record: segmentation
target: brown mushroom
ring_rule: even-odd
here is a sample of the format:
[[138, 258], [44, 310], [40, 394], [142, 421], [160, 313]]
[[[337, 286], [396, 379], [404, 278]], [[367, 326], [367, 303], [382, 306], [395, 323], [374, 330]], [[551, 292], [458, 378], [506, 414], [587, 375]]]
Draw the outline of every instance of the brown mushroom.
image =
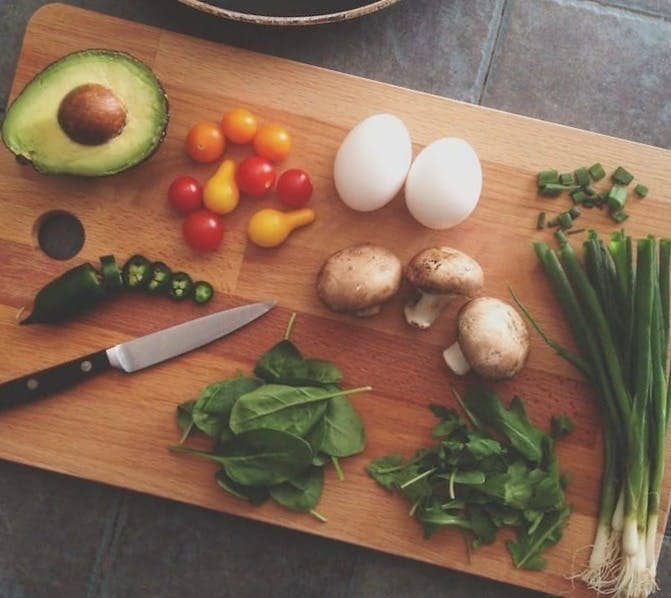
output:
[[352, 246], [341, 250], [330, 256], [323, 265], [317, 277], [317, 292], [321, 300], [333, 311], [343, 312], [362, 317], [376, 315], [381, 309], [382, 304], [391, 298], [399, 290], [402, 274], [402, 266], [400, 260], [389, 250], [380, 246], [366, 244]]
[[405, 305], [405, 317], [409, 324], [421, 329], [429, 328], [439, 315], [442, 309], [458, 296], [471, 297], [480, 292], [484, 283], [484, 273], [477, 261], [459, 250], [444, 246], [425, 249], [414, 256], [406, 266], [405, 275], [407, 279], [419, 292], [419, 298]]
[[471, 301], [462, 308], [458, 317], [458, 340], [442, 353], [448, 366], [456, 374], [463, 375], [471, 369], [484, 378], [495, 380], [513, 377], [524, 366], [529, 350], [529, 333], [524, 321], [518, 312], [509, 304], [495, 298], [481, 297]]
[[59, 124], [68, 137], [78, 143], [85, 145], [100, 145], [119, 135], [125, 126], [127, 113], [126, 108], [121, 101], [112, 90], [102, 85], [90, 83], [78, 86], [70, 91], [62, 100], [57, 115]]

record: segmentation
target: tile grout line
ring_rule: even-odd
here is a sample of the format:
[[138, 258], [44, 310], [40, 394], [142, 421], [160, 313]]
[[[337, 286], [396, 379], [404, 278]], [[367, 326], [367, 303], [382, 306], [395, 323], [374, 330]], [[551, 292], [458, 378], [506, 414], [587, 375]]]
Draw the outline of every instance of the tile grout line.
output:
[[583, 0], [583, 2], [594, 4], [604, 7], [604, 8], [640, 16], [643, 16], [648, 18], [659, 19], [665, 21], [671, 21], [671, 16], [660, 12], [661, 13], [650, 11], [640, 8], [629, 7], [616, 4], [612, 4], [607, 0]]
[[[491, 71], [497, 50], [503, 33], [505, 13], [508, 5], [508, 0], [502, 0], [501, 8], [498, 14], [498, 20], [496, 28], [488, 55], [482, 63], [486, 65], [482, 77], [481, 85], [477, 100], [477, 105], [482, 105], [483, 100], [487, 84]], [[479, 80], [481, 76], [481, 72], [478, 72], [477, 77]]]
[[114, 556], [119, 540], [120, 533], [124, 526], [129, 506], [131, 495], [128, 491], [120, 490], [117, 499], [114, 504], [113, 513], [105, 527], [103, 534], [89, 578], [86, 594], [86, 598], [95, 598], [101, 595], [106, 579], [106, 561], [110, 560]]

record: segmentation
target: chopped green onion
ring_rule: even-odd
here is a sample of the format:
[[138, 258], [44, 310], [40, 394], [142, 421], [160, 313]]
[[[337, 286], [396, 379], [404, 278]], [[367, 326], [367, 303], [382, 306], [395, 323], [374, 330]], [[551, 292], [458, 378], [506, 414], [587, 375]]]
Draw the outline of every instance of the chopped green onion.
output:
[[559, 174], [557, 170], [546, 170], [538, 173], [537, 178], [537, 185], [539, 189], [548, 184], [555, 184], [559, 183]]
[[642, 184], [637, 184], [634, 189], [635, 193], [641, 198], [643, 198], [647, 196], [648, 192], [648, 187]]
[[540, 230], [545, 228], [546, 222], [546, 212], [541, 212], [538, 214], [537, 223], [537, 229]]
[[564, 191], [571, 191], [579, 189], [579, 187], [575, 185], [563, 185], [556, 183], [549, 183], [540, 187], [539, 191], [540, 195], [551, 197], [556, 197]]
[[594, 200], [590, 199], [586, 199], [588, 200], [583, 201], [581, 205], [586, 208], [590, 209], [594, 207], [595, 207], [596, 204]]
[[559, 215], [557, 219], [559, 225], [562, 230], [566, 230], [571, 228], [573, 224], [573, 218], [569, 212], [564, 212]]
[[619, 210], [620, 211], [610, 212], [610, 216], [615, 222], [620, 223], [621, 223], [628, 219], [629, 215], [624, 212], [625, 211]]
[[553, 219], [547, 222], [546, 226], [549, 227], [555, 227], [559, 225], [558, 219], [556, 218]]
[[611, 212], [617, 212], [623, 209], [626, 202], [627, 194], [626, 187], [622, 186], [623, 185], [614, 184], [609, 191], [607, 195], [607, 200], [609, 208]]
[[572, 219], [574, 220], [579, 217], [581, 213], [580, 209], [576, 206], [573, 206], [568, 212]]
[[593, 181], [598, 181], [602, 179], [606, 176], [605, 170], [601, 164], [597, 162], [591, 166], [588, 170], [591, 177]]
[[579, 190], [572, 193], [571, 192], [571, 196], [574, 204], [581, 204], [585, 202], [585, 201], [589, 199], [589, 196], [583, 190]]
[[569, 172], [570, 173], [563, 173], [559, 175], [559, 183], [563, 185], [573, 185], [574, 183], [574, 179], [573, 174]]
[[590, 182], [589, 172], [586, 167], [581, 167], [575, 170], [575, 178], [576, 182], [579, 186], [584, 187], [588, 186]]
[[634, 176], [621, 166], [618, 166], [617, 168], [611, 176], [611, 178], [614, 183], [626, 186], [633, 180]]
[[588, 187], [584, 187], [583, 191], [589, 196], [592, 197], [596, 196], [598, 194], [596, 190], [592, 187], [590, 186], [586, 186]]

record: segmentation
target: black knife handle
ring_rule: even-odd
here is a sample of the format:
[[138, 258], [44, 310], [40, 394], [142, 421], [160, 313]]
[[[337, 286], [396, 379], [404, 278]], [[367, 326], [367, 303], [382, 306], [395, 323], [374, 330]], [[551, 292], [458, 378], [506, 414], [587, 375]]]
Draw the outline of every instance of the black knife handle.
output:
[[102, 350], [52, 367], [11, 380], [0, 385], [0, 409], [3, 409], [30, 402], [50, 394], [58, 392], [111, 368], [106, 351]]

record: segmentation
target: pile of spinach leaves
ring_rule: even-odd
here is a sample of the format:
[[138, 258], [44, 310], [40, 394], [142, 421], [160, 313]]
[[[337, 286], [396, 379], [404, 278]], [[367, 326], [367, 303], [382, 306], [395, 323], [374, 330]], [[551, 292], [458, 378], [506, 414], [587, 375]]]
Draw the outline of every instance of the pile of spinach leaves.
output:
[[433, 436], [440, 440], [432, 447], [419, 449], [412, 458], [406, 461], [398, 454], [387, 455], [368, 463], [367, 472], [385, 489], [402, 494], [411, 504], [410, 514], [422, 525], [427, 538], [441, 527], [452, 526], [471, 535], [473, 548], [494, 542], [498, 529], [505, 527], [516, 528], [517, 537], [505, 542], [516, 567], [535, 570], [543, 569], [546, 564], [540, 553], [559, 541], [571, 510], [566, 504], [564, 491], [568, 479], [560, 475], [554, 447], [555, 439], [565, 435], [573, 428], [568, 417], [553, 418], [553, 436], [548, 435], [529, 422], [520, 397], [514, 397], [509, 408], [504, 407], [496, 393], [483, 388], [470, 388], [463, 402], [455, 393], [470, 422], [470, 427], [455, 410], [436, 405], [429, 407], [440, 421], [433, 429]]
[[[314, 509], [320, 498], [324, 482], [323, 467], [329, 463], [333, 465], [340, 479], [344, 478], [338, 459], [361, 453], [365, 446], [365, 434], [362, 420], [347, 398], [351, 394], [372, 390], [369, 386], [343, 390], [340, 385], [342, 374], [333, 363], [321, 359], [304, 358], [289, 338], [296, 314], [291, 318], [283, 339], [260, 357], [251, 376], [240, 375], [210, 384], [201, 391], [197, 399], [180, 404], [177, 408], [177, 422], [182, 432], [179, 445], [171, 447], [173, 451], [187, 453], [216, 462], [221, 466], [215, 477], [220, 487], [237, 498], [259, 505], [270, 498], [288, 509], [309, 513], [323, 521], [327, 520]], [[188, 437], [197, 430], [215, 440], [211, 452], [183, 446]]]

